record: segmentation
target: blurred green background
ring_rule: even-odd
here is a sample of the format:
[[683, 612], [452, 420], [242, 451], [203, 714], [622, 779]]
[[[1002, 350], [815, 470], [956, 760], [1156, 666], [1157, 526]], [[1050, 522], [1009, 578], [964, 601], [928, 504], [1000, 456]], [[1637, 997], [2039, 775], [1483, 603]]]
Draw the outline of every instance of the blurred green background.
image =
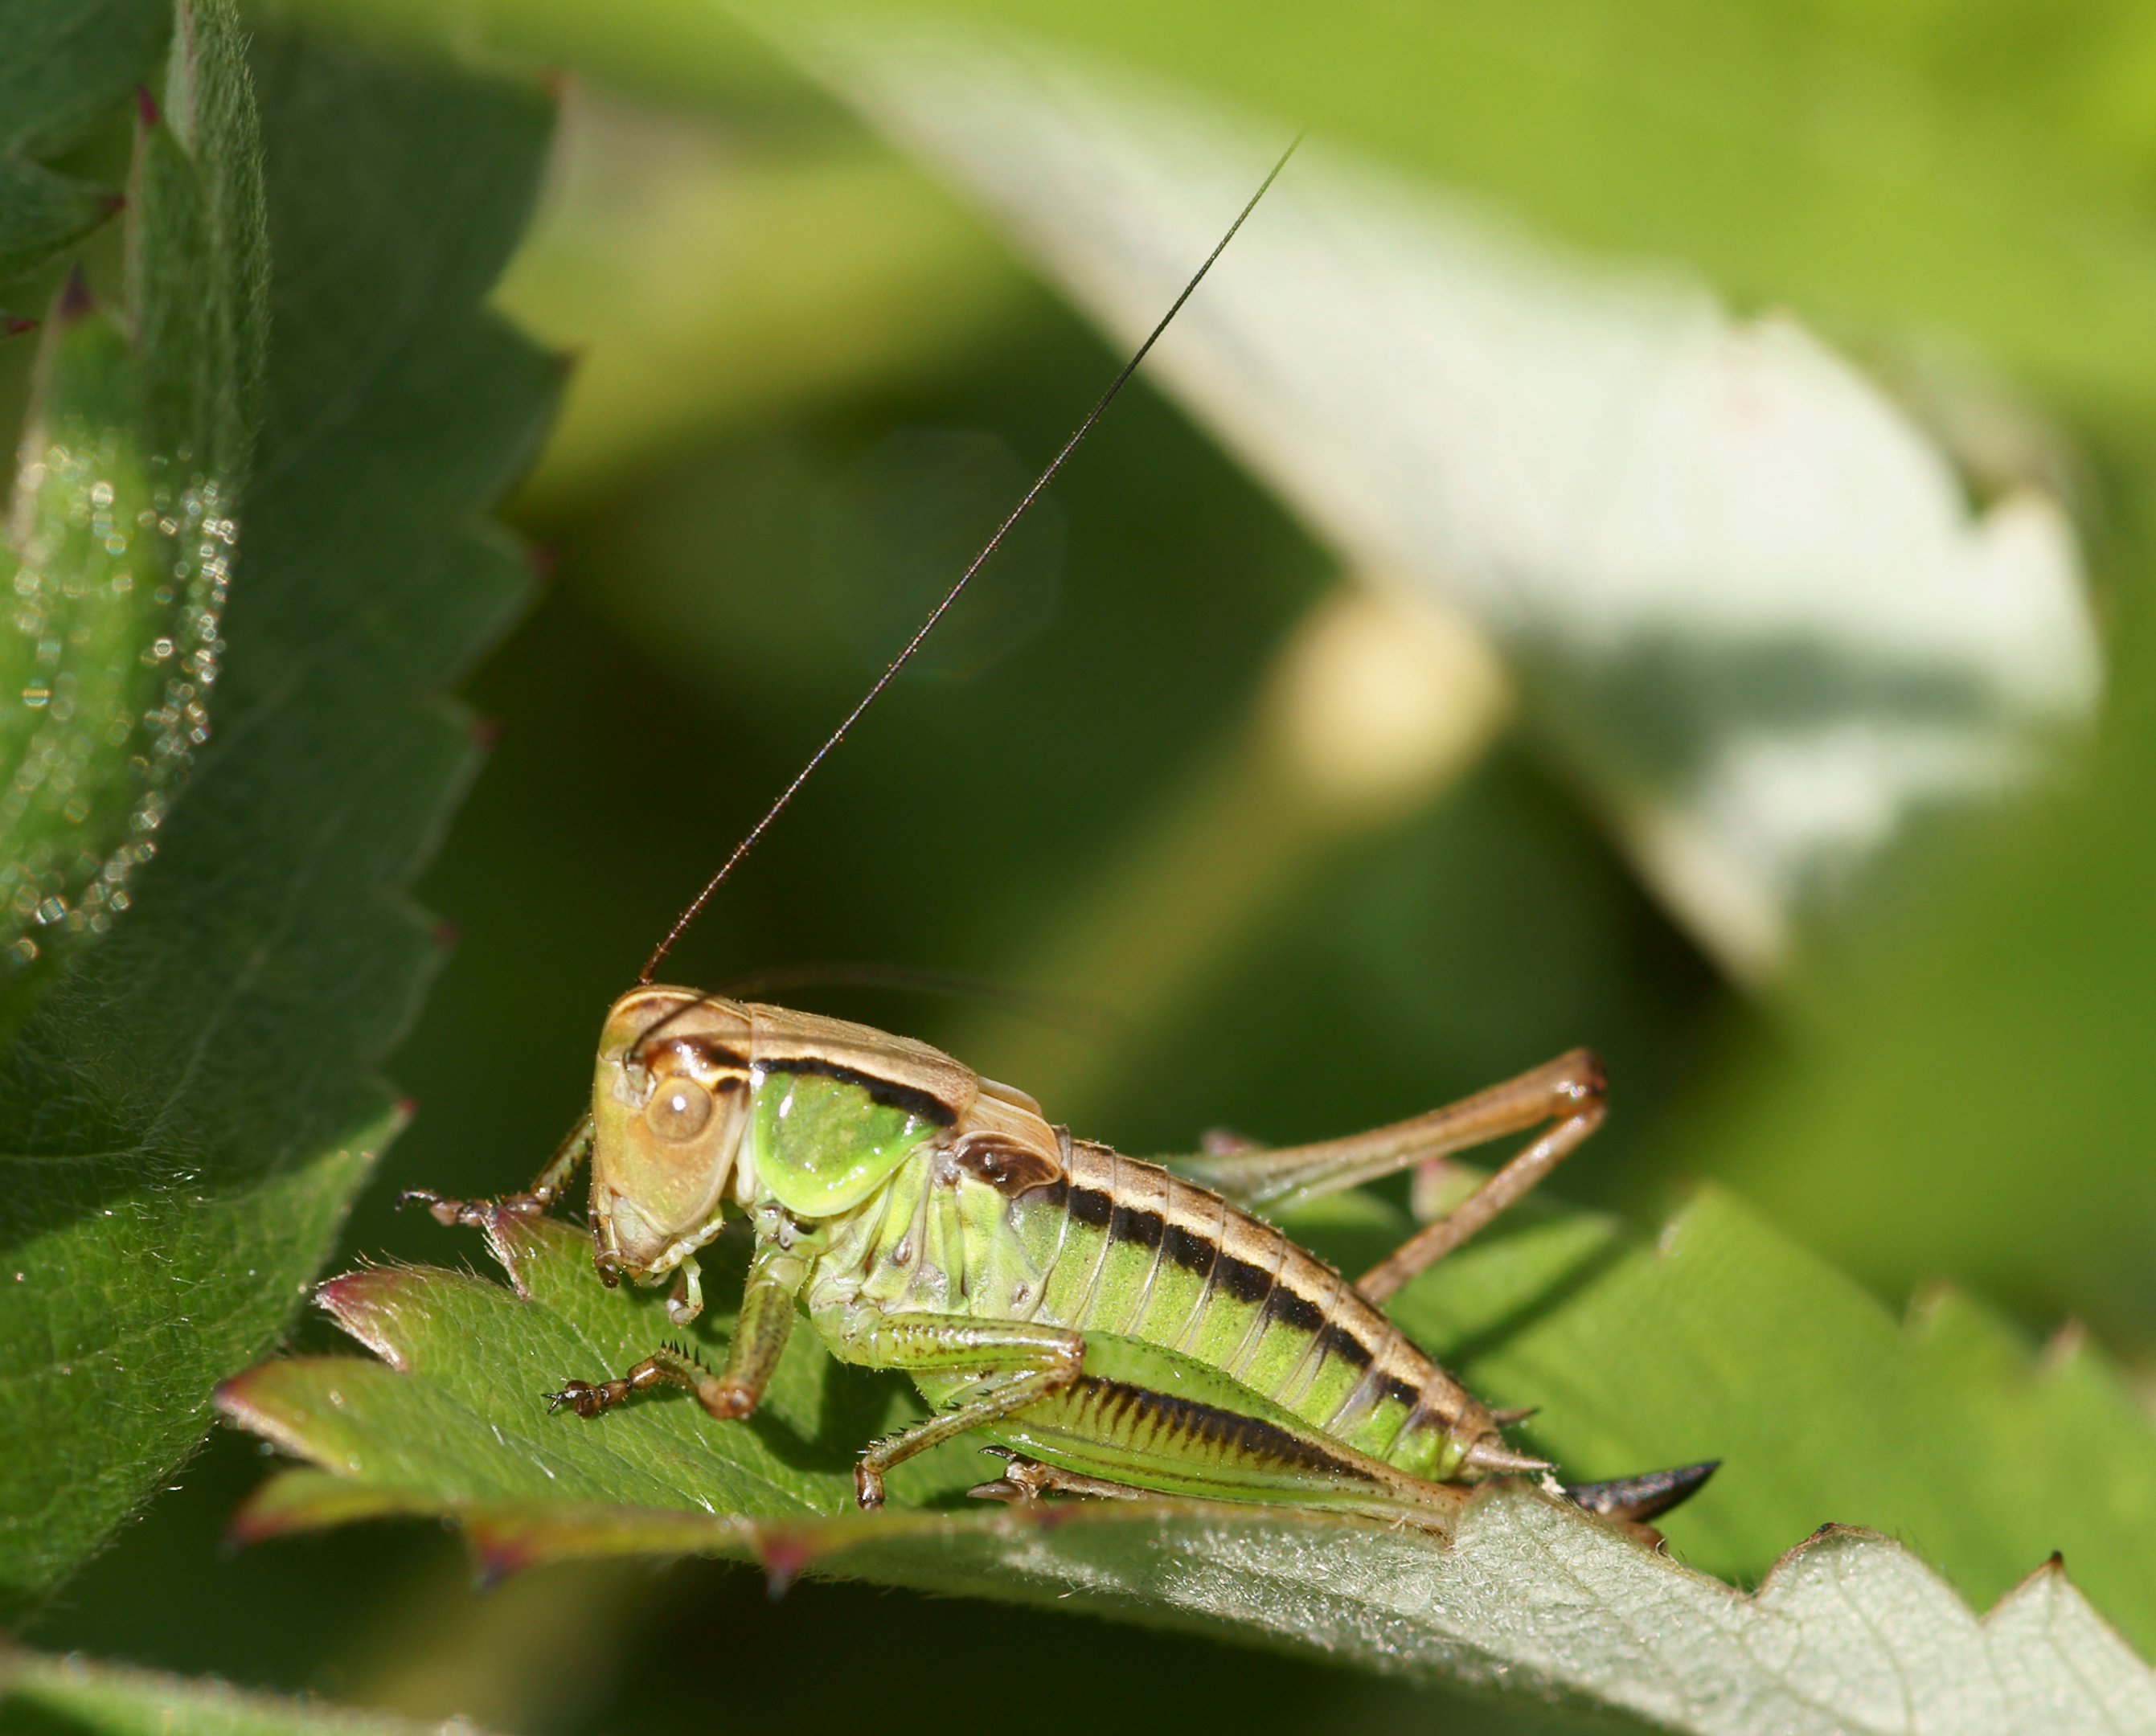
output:
[[[2141, 1106], [2156, 961], [2144, 589], [2156, 530], [2156, 15], [2127, 5], [1578, 3], [1524, 11], [968, 7], [1301, 120], [1595, 248], [1684, 261], [1743, 308], [1785, 305], [1898, 381], [1942, 351], [1981, 371], [2071, 485], [2114, 663], [2102, 736], [2049, 792], [1909, 838], [1771, 997], [1741, 994], [1640, 889], [1567, 776], [1533, 740], [1510, 735], [1436, 799], [1363, 826], [1250, 838], [1270, 874], [1228, 941], [1148, 1006], [1056, 1000], [1049, 1036], [988, 1001], [830, 986], [787, 998], [952, 1046], [1125, 1150], [1187, 1150], [1206, 1126], [1296, 1141], [1401, 1117], [1586, 1042], [1609, 1063], [1614, 1113], [1555, 1191], [1652, 1221], [1690, 1176], [1722, 1176], [1896, 1306], [1923, 1280], [1963, 1282], [2045, 1335], [2072, 1314], [2144, 1371], [2156, 1355], [2156, 1174]], [[1121, 361], [955, 201], [715, 8], [672, 0], [598, 9], [526, 0], [399, 10], [321, 3], [300, 13], [503, 65], [570, 70], [557, 187], [501, 304], [581, 363], [558, 437], [510, 512], [548, 575], [538, 603], [466, 689], [501, 738], [420, 895], [458, 938], [394, 1074], [419, 1109], [349, 1226], [348, 1254], [465, 1262], [477, 1249], [391, 1205], [402, 1186], [487, 1193], [524, 1180], [578, 1110], [598, 1019], [667, 922], [871, 675], [896, 626], [865, 617], [860, 547], [906, 499], [942, 503], [919, 536], [950, 537], [1050, 455]], [[1054, 491], [1057, 517], [986, 577], [941, 662], [900, 682], [669, 963], [672, 977], [717, 985], [762, 969], [855, 960], [1025, 983], [1038, 963], [1148, 912], [1101, 904], [1129, 863], [1238, 841], [1208, 833], [1250, 752], [1256, 698], [1291, 630], [1337, 577], [1330, 558], [1142, 378]], [[220, 1434], [170, 1498], [64, 1593], [36, 1642], [549, 1736], [667, 1720], [1092, 1728], [1136, 1693], [1149, 1715], [1317, 1730], [1491, 1716], [1314, 1666], [1019, 1613], [803, 1584], [773, 1607], [752, 1575], [701, 1567], [541, 1573], [472, 1600], [453, 1538], [370, 1527], [203, 1564], [259, 1463], [254, 1445]]]

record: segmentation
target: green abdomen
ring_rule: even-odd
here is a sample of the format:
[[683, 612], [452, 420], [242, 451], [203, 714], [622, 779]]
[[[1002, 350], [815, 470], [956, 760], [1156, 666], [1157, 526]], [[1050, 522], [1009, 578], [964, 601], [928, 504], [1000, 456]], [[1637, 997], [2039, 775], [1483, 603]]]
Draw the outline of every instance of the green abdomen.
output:
[[[1423, 1477], [1449, 1475], [1448, 1432], [1466, 1395], [1337, 1273], [1264, 1224], [1199, 1186], [1100, 1146], [1074, 1144], [1064, 1180], [1019, 1195], [1004, 1206], [1003, 1232], [1014, 1237], [1040, 1280], [1038, 1296], [1024, 1298], [1014, 1316], [1161, 1346], [1191, 1357], [1357, 1449]], [[989, 1237], [968, 1236], [970, 1249]]]

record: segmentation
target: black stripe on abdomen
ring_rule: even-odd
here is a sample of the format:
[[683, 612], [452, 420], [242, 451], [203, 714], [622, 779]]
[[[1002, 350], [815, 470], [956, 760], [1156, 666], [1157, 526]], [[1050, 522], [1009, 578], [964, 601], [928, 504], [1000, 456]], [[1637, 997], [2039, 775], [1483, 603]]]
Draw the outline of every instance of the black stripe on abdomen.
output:
[[1065, 1207], [1075, 1221], [1089, 1227], [1097, 1229], [1107, 1226], [1114, 1214], [1116, 1202], [1106, 1191], [1074, 1185], [1069, 1191]]
[[1275, 1283], [1265, 1300], [1264, 1311], [1268, 1324], [1278, 1324], [1298, 1333], [1314, 1334], [1324, 1323], [1324, 1313], [1317, 1303], [1292, 1288], [1286, 1282]]
[[1081, 1376], [1072, 1389], [1074, 1397], [1097, 1407], [1103, 1430], [1125, 1429], [1128, 1445], [1136, 1447], [1140, 1430], [1147, 1430], [1147, 1447], [1182, 1441], [1265, 1461], [1286, 1468], [1362, 1478], [1352, 1464], [1324, 1451], [1317, 1442], [1296, 1435], [1265, 1420], [1167, 1393], [1098, 1376]]

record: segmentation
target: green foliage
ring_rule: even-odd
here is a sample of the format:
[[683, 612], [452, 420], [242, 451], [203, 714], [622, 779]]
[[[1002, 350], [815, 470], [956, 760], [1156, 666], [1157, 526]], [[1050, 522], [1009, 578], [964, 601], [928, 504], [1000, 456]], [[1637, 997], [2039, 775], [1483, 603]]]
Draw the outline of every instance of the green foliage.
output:
[[64, 6], [45, 0], [7, 0], [0, 7], [0, 36], [10, 49], [0, 67], [0, 151], [44, 155], [67, 146], [151, 74], [172, 26], [172, 8], [162, 0], [81, 0]]
[[1828, 1520], [1867, 1525], [1904, 1539], [1982, 1608], [2054, 1550], [2062, 1550], [2078, 1586], [2144, 1648], [2156, 1643], [2156, 1601], [2143, 1564], [2156, 1528], [2156, 1429], [2108, 1358], [2071, 1337], [2035, 1358], [2019, 1334], [1969, 1298], [1943, 1288], [1927, 1293], [1905, 1320], [1718, 1187], [1708, 1185], [1647, 1244], [1605, 1219], [1560, 1211], [1491, 1231], [1402, 1295], [1394, 1312], [1419, 1340], [1452, 1349], [1470, 1383], [1502, 1402], [1539, 1406], [1523, 1434], [1563, 1463], [1605, 1477], [1641, 1466], [1720, 1457], [1725, 1468], [1667, 1527], [1676, 1544], [1697, 1565], [1740, 1580], [1757, 1575], [1791, 1537]]
[[[1642, 1208], [1686, 1169], [1736, 1180], [1774, 1230], [1712, 1188], [1650, 1248], [1609, 1220], [1554, 1210], [1504, 1226], [1401, 1300], [1402, 1316], [1496, 1401], [1540, 1405], [1527, 1437], [1592, 1477], [1718, 1454], [1724, 1467], [1675, 1516], [1676, 1551], [1745, 1581], [1814, 1524], [1842, 1519], [1897, 1534], [1912, 1554], [1835, 1534], [1781, 1567], [1755, 1602], [1657, 1562], [1530, 1497], [1436, 1564], [1405, 1550], [1330, 1590], [1302, 1570], [1334, 1529], [1087, 1511], [1039, 1534], [955, 1498], [980, 1472], [962, 1445], [893, 1479], [920, 1508], [859, 1525], [843, 1504], [853, 1450], [914, 1406], [901, 1383], [828, 1371], [797, 1343], [772, 1411], [722, 1431], [673, 1395], [585, 1425], [540, 1406], [563, 1375], [617, 1370], [670, 1331], [654, 1297], [607, 1295], [566, 1238], [533, 1303], [444, 1274], [369, 1274], [331, 1293], [383, 1343], [426, 1354], [403, 1375], [350, 1360], [270, 1365], [234, 1390], [330, 1467], [289, 1472], [250, 1508], [261, 1529], [441, 1508], [448, 1490], [498, 1565], [590, 1549], [759, 1551], [780, 1572], [812, 1567], [1308, 1645], [1384, 1663], [1592, 1683], [1635, 1715], [1677, 1721], [1704, 1683], [1729, 1690], [1727, 1718], [1903, 1728], [1933, 1711], [1974, 1728], [1999, 1706], [1911, 1703], [1909, 1683], [2011, 1682], [2031, 1628], [2144, 1692], [2057, 1572], [2040, 1570], [1985, 1627], [1980, 1608], [2062, 1546], [2074, 1586], [2145, 1647], [2149, 1422], [2108, 1360], [2064, 1332], [2042, 1354], [1952, 1291], [1905, 1324], [1780, 1231], [1898, 1296], [1933, 1273], [2020, 1308], [2041, 1332], [2063, 1310], [2131, 1353], [2155, 1344], [2150, 1170], [2132, 1129], [2149, 952], [2144, 640], [2156, 374], [2146, 10], [1570, 1], [1528, 17], [1450, 6], [1182, 9], [960, 0], [936, 12], [989, 40], [1009, 23], [1336, 141], [1613, 258], [1672, 256], [1742, 308], [1793, 305], [1916, 407], [1980, 501], [2033, 479], [2061, 491], [2092, 541], [2109, 623], [2123, 630], [2113, 739], [2076, 794], [1910, 856], [1873, 919], [1810, 964], [1763, 1028], [1640, 893], [1562, 775], [1515, 745], [1440, 808], [1342, 846], [1066, 1091], [1052, 1067], [1009, 1076], [1127, 1150], [1216, 1122], [1303, 1139], [1430, 1105], [1582, 1041], [1605, 1051], [1617, 1082], [1610, 1129], [1555, 1185]], [[270, 23], [258, 65], [279, 273], [262, 474], [243, 545], [217, 735], [111, 943], [38, 1011], [0, 1081], [0, 1564], [16, 1590], [49, 1584], [168, 1472], [196, 1436], [210, 1383], [264, 1352], [288, 1319], [390, 1117], [367, 1073], [412, 1006], [430, 954], [394, 888], [469, 757], [458, 727], [415, 699], [459, 666], [520, 582], [472, 519], [527, 450], [550, 368], [474, 311], [530, 194], [542, 105], [530, 95], [307, 43]], [[463, 924], [466, 945], [397, 1073], [428, 1109], [349, 1233], [351, 1247], [444, 1245], [426, 1223], [393, 1227], [393, 1181], [467, 1192], [513, 1185], [536, 1165], [586, 1078], [594, 1015], [757, 803], [857, 690], [861, 658], [810, 572], [819, 524], [894, 428], [959, 429], [1029, 464], [1064, 435], [1116, 360], [1021, 285], [1002, 244], [705, 0], [287, 3], [453, 30], [696, 111], [588, 105], [564, 177], [567, 214], [521, 257], [510, 304], [591, 355], [578, 412], [521, 520], [560, 545], [562, 582], [480, 679], [511, 730], [429, 898]], [[819, 956], [913, 960], [1007, 976], [1165, 812], [1233, 860], [1246, 817], [1202, 798], [1326, 555], [1141, 387], [1060, 486], [1070, 555], [1056, 619], [978, 681], [898, 692], [835, 760], [700, 931], [696, 976]], [[940, 1728], [948, 1695], [891, 1695], [922, 1657], [963, 1651], [972, 1704], [1027, 1703], [1040, 1728], [1097, 1728], [1081, 1695], [1048, 1707], [1036, 1650], [1082, 1646], [1089, 1684], [1192, 1712], [1326, 1727], [1436, 1723], [1443, 1702], [1133, 1630], [803, 1586], [774, 1610], [711, 1578], [533, 1575], [475, 1604], [425, 1589], [430, 1526], [357, 1528], [212, 1570], [206, 1541], [252, 1468], [234, 1440], [56, 1607], [44, 1636], [436, 1714], [510, 1696], [504, 1728], [613, 1728], [634, 1718], [797, 1718], [837, 1611], [860, 1681], [829, 1684], [824, 1711]], [[121, 176], [95, 133], [151, 77], [167, 28], [160, 7], [0, 0], [0, 275], [90, 233]], [[990, 1023], [886, 997], [836, 1009], [918, 1033], [1005, 1074]], [[244, 286], [233, 238], [171, 233], [162, 256]], [[177, 345], [201, 375], [171, 391], [244, 397], [244, 356]], [[1342, 1214], [1302, 1229], [1345, 1264], [1394, 1226]], [[113, 1692], [182, 1719], [198, 1703], [171, 1682]], [[150, 168], [195, 159], [177, 95]], [[2023, 1728], [2066, 1728], [2088, 1703], [2021, 1703]], [[1594, 1607], [1630, 1616], [1626, 1652], [1595, 1647]], [[1479, 1619], [1458, 1644], [1411, 1595]]]
[[1782, 1054], [1748, 1057], [1686, 1127], [1678, 1153], [1728, 1179], [1777, 1216], [1876, 1284], [1940, 1271], [2033, 1312], [2073, 1309], [2106, 1333], [2146, 1345], [2156, 1332], [2156, 1263], [2149, 1257], [2156, 1211], [2156, 1170], [2132, 1107], [2141, 1087], [2141, 1032], [2156, 951], [2148, 888], [2156, 869], [2156, 772], [2146, 714], [2153, 666], [2143, 645], [2123, 674], [2115, 735], [2071, 786], [1958, 852], [1934, 847], [1899, 875], [1877, 913], [1808, 974]]
[[[1973, 341], [1994, 363], [2086, 407], [2147, 407], [2156, 392], [2156, 347], [2139, 313], [2156, 279], [2156, 238], [2142, 197], [2156, 153], [2144, 98], [2152, 23], [2132, 0], [2097, 0], [2063, 20], [2025, 7], [1708, 5], [1699, 0], [1572, 0], [1524, 20], [1500, 19], [1472, 5], [1250, 8], [1214, 1], [1179, 8], [1169, 27], [1141, 0], [1070, 8], [1045, 0], [963, 0], [928, 8], [901, 0], [818, 8], [821, 18], [956, 23], [990, 44], [1005, 28], [1163, 77], [1256, 112], [1288, 116], [1415, 173], [1470, 189], [1599, 252], [1690, 259], [1743, 305], [1780, 305], [1871, 335]], [[734, 18], [799, 20], [801, 9], [743, 8], [732, 18], [690, 0], [657, 0], [602, 33], [583, 8], [551, 0], [490, 0], [459, 15], [460, 27], [534, 57], [601, 65], [615, 82], [670, 95], [769, 92], [769, 53]], [[440, 17], [424, 0], [313, 0], [309, 10], [433, 35]]]
[[[216, 737], [121, 922], [59, 981], [12, 1042], [0, 1093], [0, 1602], [19, 1608], [75, 1567], [194, 1448], [213, 1382], [275, 1342], [327, 1252], [349, 1200], [400, 1118], [372, 1067], [400, 1032], [438, 953], [424, 919], [396, 899], [472, 765], [468, 725], [436, 695], [516, 607], [526, 578], [506, 540], [467, 523], [527, 461], [550, 402], [556, 369], [477, 306], [521, 227], [549, 122], [545, 100], [515, 86], [388, 70], [362, 57], [271, 33], [255, 45], [274, 283], [261, 463], [246, 503]], [[164, 97], [173, 136], [151, 129], [138, 173], [145, 240], [131, 278], [156, 428], [198, 425], [201, 454], [235, 468], [254, 387], [250, 310], [262, 284], [251, 123], [230, 13], [205, 8], [181, 34]]]
[[171, 8], [163, 0], [94, 0], [69, 6], [48, 0], [5, 0], [0, 6], [0, 40], [8, 45], [0, 60], [0, 292], [14, 278], [35, 269], [97, 228], [121, 203], [116, 192], [46, 166], [38, 160], [65, 148], [137, 84], [150, 78], [170, 27]]
[[94, 229], [117, 207], [116, 196], [15, 158], [0, 156], [0, 279], [13, 277], [32, 269]]
[[[1537, 1492], [1515, 1488], [1479, 1503], [1451, 1545], [1363, 1523], [1265, 1509], [1163, 1502], [985, 1510], [963, 1496], [986, 1462], [962, 1439], [900, 1469], [891, 1486], [916, 1511], [853, 1514], [851, 1462], [861, 1442], [913, 1408], [896, 1383], [836, 1369], [804, 1334], [792, 1342], [767, 1405], [746, 1425], [715, 1425], [691, 1402], [646, 1400], [586, 1423], [537, 1396], [568, 1373], [588, 1379], [638, 1360], [666, 1331], [657, 1293], [608, 1293], [591, 1278], [587, 1240], [560, 1223], [508, 1221], [494, 1243], [521, 1291], [429, 1268], [369, 1268], [325, 1285], [322, 1304], [383, 1361], [331, 1356], [270, 1362], [223, 1385], [225, 1413], [320, 1469], [287, 1471], [264, 1487], [239, 1522], [248, 1538], [401, 1513], [458, 1518], [490, 1572], [586, 1554], [701, 1552], [756, 1559], [780, 1585], [804, 1571], [1027, 1601], [1072, 1599], [1098, 1611], [1242, 1632], [1379, 1667], [1579, 1694], [1690, 1730], [1753, 1729], [1763, 1719], [1859, 1718], [1889, 1672], [1919, 1702], [1973, 1730], [2156, 1715], [2156, 1678], [2094, 1620], [2056, 1568], [2034, 1575], [1980, 1626], [1940, 1581], [1881, 1536], [1840, 1529], [1776, 1559], [1772, 1546], [1742, 1561], [1766, 1586], [1748, 1601]], [[2107, 1477], [2099, 1491], [2115, 1514], [2156, 1498], [2156, 1438], [2097, 1367], [2053, 1375], [2039, 1395], [1995, 1326], [1966, 1319], [1912, 1345], [1864, 1298], [1721, 1197], [1708, 1196], [1647, 1251], [1595, 1219], [1558, 1213], [1427, 1278], [1407, 1293], [1403, 1315], [1504, 1345], [1480, 1360], [1553, 1394], [1550, 1436], [1632, 1456], [1671, 1441], [1779, 1434], [1780, 1452], [1739, 1449], [1736, 1477], [1709, 1488], [1672, 1536], [1736, 1554], [1826, 1488], [1876, 1523], [1957, 1548], [1964, 1588], [1984, 1581], [2001, 1546], [1979, 1503], [2019, 1476], [2038, 1406]], [[2092, 1522], [2072, 1557], [2107, 1575], [2112, 1614], [2151, 1624], [2141, 1549]], [[1928, 1467], [1930, 1498], [1875, 1450], [1891, 1434], [1893, 1452]], [[1806, 1635], [1798, 1652], [1770, 1658], [1763, 1635], [1791, 1625]], [[2089, 1507], [2080, 1489], [2037, 1518], [2071, 1526]], [[727, 1334], [708, 1314], [695, 1331], [715, 1361]], [[1984, 1593], [2004, 1593], [2043, 1564], [2041, 1550]], [[1335, 1235], [1382, 1229], [1368, 1211], [1333, 1224]]]
[[239, 1692], [220, 1682], [185, 1680], [168, 1675], [11, 1651], [0, 1652], [0, 1715], [10, 1730], [66, 1731], [82, 1736], [414, 1736], [420, 1728], [399, 1719], [362, 1715], [325, 1708], [318, 1703]]

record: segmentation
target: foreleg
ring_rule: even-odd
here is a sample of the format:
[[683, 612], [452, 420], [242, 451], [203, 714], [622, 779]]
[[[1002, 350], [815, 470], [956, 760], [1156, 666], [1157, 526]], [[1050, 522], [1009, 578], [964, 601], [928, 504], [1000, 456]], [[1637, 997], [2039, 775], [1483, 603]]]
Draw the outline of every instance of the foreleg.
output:
[[398, 1204], [424, 1201], [436, 1220], [444, 1225], [489, 1229], [492, 1220], [499, 1216], [535, 1216], [545, 1212], [566, 1190], [591, 1149], [593, 1135], [593, 1117], [588, 1110], [581, 1116], [532, 1183], [521, 1193], [473, 1201], [448, 1199], [426, 1189], [408, 1189], [400, 1196]]
[[798, 1253], [767, 1242], [760, 1246], [752, 1261], [724, 1371], [715, 1375], [685, 1353], [667, 1348], [643, 1360], [622, 1376], [595, 1384], [572, 1379], [550, 1397], [550, 1409], [570, 1408], [584, 1418], [594, 1417], [637, 1392], [663, 1383], [690, 1390], [709, 1415], [722, 1420], [744, 1418], [754, 1411], [778, 1365], [793, 1322], [794, 1300], [805, 1280], [808, 1262]]

